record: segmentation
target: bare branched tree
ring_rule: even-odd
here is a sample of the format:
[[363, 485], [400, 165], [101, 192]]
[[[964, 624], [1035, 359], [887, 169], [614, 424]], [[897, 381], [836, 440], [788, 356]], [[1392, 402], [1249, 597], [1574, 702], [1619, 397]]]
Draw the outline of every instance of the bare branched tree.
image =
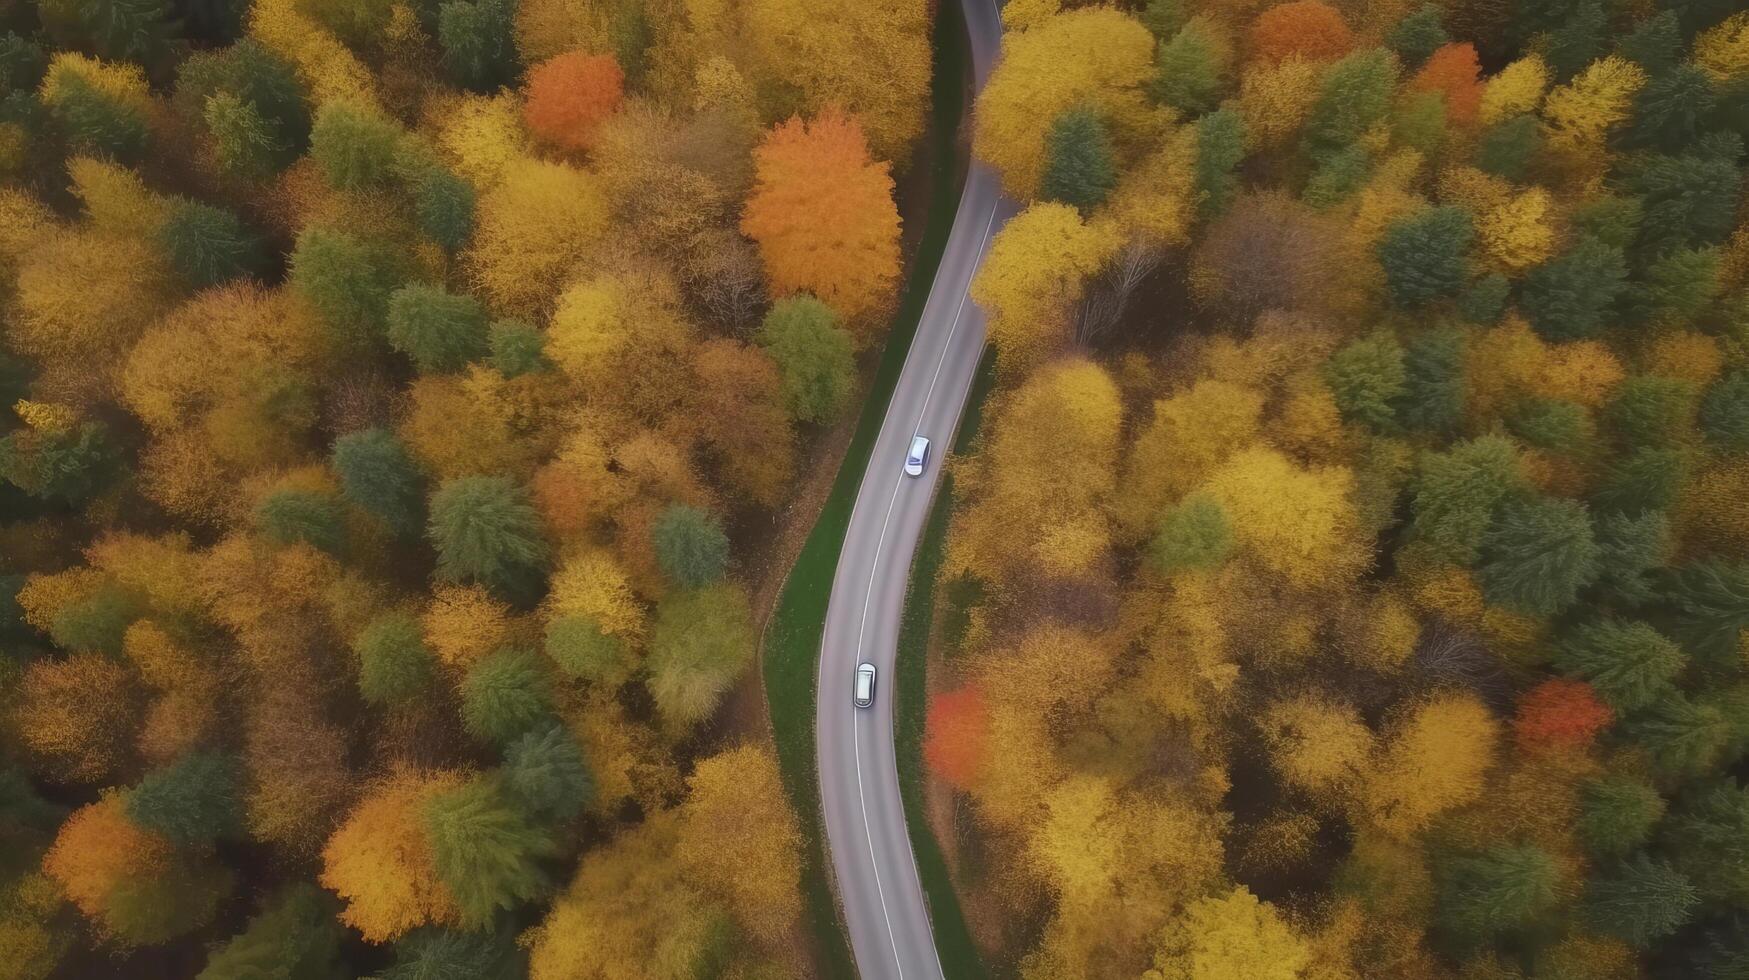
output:
[[1114, 257], [1098, 279], [1089, 286], [1075, 312], [1075, 340], [1079, 345], [1091, 346], [1104, 338], [1121, 319], [1134, 292], [1160, 265], [1164, 253], [1157, 245], [1142, 238], [1132, 238]]

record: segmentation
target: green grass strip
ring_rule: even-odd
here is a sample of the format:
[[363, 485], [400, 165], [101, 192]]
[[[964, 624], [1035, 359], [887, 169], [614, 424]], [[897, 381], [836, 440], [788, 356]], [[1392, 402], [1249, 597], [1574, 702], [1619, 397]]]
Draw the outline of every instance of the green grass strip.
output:
[[827, 875], [819, 804], [814, 739], [816, 668], [832, 581], [858, 489], [924, 308], [954, 220], [964, 176], [957, 157], [957, 134], [963, 111], [969, 47], [957, 4], [942, 3], [933, 37], [931, 198], [914, 263], [856, 428], [825, 505], [788, 576], [766, 634], [763, 651], [763, 675], [782, 777], [804, 833], [803, 876], [804, 915], [814, 938], [823, 975], [832, 978], [856, 976], [845, 931], [839, 919]]
[[[897, 655], [896, 760], [908, 830], [930, 914], [936, 946], [944, 975], [955, 980], [974, 980], [988, 975], [970, 934], [940, 847], [926, 816], [922, 751], [927, 705], [928, 652], [939, 569], [943, 561], [946, 533], [954, 502], [954, 479], [951, 471], [942, 478], [913, 561], [899, 635]], [[983, 404], [995, 380], [993, 351], [986, 349], [968, 398], [953, 448], [954, 456], [963, 456], [974, 443], [981, 423]]]

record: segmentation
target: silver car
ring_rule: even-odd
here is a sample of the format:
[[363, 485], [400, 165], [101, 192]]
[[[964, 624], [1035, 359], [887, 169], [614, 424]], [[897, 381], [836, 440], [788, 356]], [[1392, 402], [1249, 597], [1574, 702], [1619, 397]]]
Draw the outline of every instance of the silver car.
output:
[[911, 442], [904, 466], [905, 475], [912, 477], [920, 477], [924, 471], [928, 461], [930, 446], [929, 439], [920, 435], [915, 435]]
[[873, 704], [875, 689], [876, 669], [873, 664], [864, 662], [857, 667], [853, 697], [856, 706], [864, 708], [869, 707]]

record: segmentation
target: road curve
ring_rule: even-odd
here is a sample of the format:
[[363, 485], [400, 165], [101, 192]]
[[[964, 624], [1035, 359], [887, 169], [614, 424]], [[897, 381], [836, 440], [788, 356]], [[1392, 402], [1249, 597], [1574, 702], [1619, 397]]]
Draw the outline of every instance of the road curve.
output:
[[[908, 835], [895, 764], [893, 706], [897, 634], [913, 555], [926, 519], [944, 455], [952, 441], [984, 344], [986, 318], [966, 294], [993, 235], [1018, 208], [1002, 195], [994, 172], [975, 161], [968, 173], [949, 239], [855, 502], [831, 591], [817, 677], [816, 747], [824, 823], [838, 893], [859, 972], [865, 980], [924, 980], [943, 976]], [[969, 34], [974, 90], [980, 92], [1000, 49], [1001, 24], [995, 0], [960, 0]], [[860, 661], [876, 664], [878, 679], [875, 705], [860, 710], [851, 703], [854, 671]], [[931, 461], [922, 478], [904, 478], [901, 466], [913, 433], [932, 439]]]

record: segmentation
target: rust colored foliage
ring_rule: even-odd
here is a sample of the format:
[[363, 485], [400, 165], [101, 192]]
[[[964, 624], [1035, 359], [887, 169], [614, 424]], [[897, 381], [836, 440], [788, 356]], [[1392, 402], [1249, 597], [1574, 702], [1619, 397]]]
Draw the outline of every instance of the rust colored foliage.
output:
[[933, 774], [960, 789], [969, 788], [974, 781], [986, 753], [989, 721], [987, 707], [981, 690], [975, 683], [957, 690], [939, 693], [930, 698], [926, 722], [926, 735], [923, 749], [926, 762]]
[[43, 762], [45, 770], [58, 779], [73, 782], [95, 782], [112, 776], [129, 755], [130, 747], [139, 719], [139, 693], [127, 666], [97, 653], [79, 653], [60, 660], [36, 660], [25, 670], [19, 689], [21, 696], [15, 720], [23, 742]]
[[1295, 55], [1311, 61], [1332, 60], [1341, 57], [1354, 47], [1354, 37], [1337, 9], [1316, 0], [1297, 0], [1262, 11], [1254, 21], [1251, 30], [1251, 44], [1254, 56], [1266, 62], [1276, 63]]
[[1447, 121], [1454, 124], [1468, 124], [1475, 121], [1481, 99], [1480, 67], [1476, 50], [1471, 43], [1449, 43], [1437, 49], [1408, 84], [1412, 91], [1440, 93], [1444, 98]]
[[898, 218], [888, 163], [871, 161], [861, 125], [854, 116], [829, 108], [807, 123], [796, 116], [770, 130], [755, 151], [756, 185], [742, 216], [741, 229], [758, 244], [772, 293], [780, 296], [802, 291], [811, 292], [846, 318], [854, 318], [884, 302], [899, 271]]
[[567, 152], [580, 152], [590, 149], [598, 125], [618, 109], [623, 98], [624, 74], [613, 54], [589, 54], [573, 50], [548, 59], [529, 71], [523, 113], [527, 128], [539, 142]]
[[1612, 711], [1596, 697], [1590, 685], [1581, 681], [1557, 678], [1545, 681], [1521, 697], [1513, 725], [1519, 744], [1527, 748], [1578, 748], [1588, 745], [1599, 732], [1613, 721]]

